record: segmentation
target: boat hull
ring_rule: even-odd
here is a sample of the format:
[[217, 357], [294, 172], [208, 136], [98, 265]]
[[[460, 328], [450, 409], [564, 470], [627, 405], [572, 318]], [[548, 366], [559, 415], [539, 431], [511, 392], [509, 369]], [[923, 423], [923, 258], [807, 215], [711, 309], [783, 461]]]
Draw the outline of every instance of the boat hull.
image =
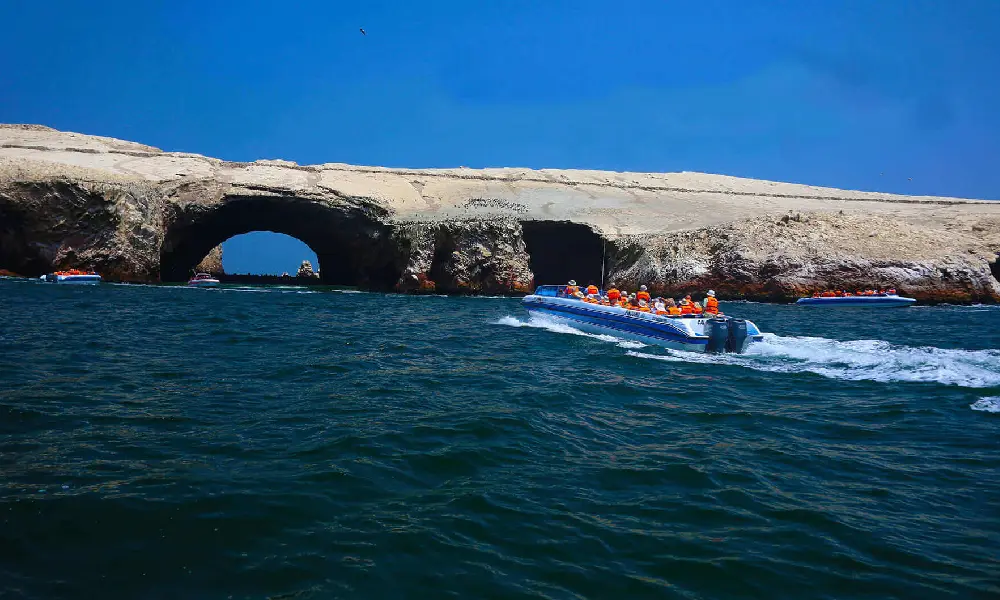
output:
[[189, 281], [187, 285], [190, 287], [207, 288], [211, 288], [218, 287], [220, 283], [218, 280], [198, 280], [196, 281]]
[[848, 296], [846, 297], [818, 297], [800, 298], [796, 303], [797, 305], [808, 306], [864, 308], [889, 308], [910, 306], [916, 303], [916, 299], [898, 296]]
[[93, 274], [81, 275], [60, 275], [51, 274], [40, 277], [41, 280], [49, 282], [64, 284], [91, 285], [100, 283], [102, 279], [100, 275]]
[[[578, 300], [531, 295], [524, 298], [524, 306], [530, 315], [537, 316], [590, 333], [602, 334], [681, 351], [706, 352], [709, 346], [708, 325], [710, 318], [682, 318], [658, 316], [643, 312], [587, 303]], [[751, 344], [762, 340], [763, 336], [754, 324], [747, 320], [747, 335], [740, 348], [730, 348], [731, 352], [743, 352]]]

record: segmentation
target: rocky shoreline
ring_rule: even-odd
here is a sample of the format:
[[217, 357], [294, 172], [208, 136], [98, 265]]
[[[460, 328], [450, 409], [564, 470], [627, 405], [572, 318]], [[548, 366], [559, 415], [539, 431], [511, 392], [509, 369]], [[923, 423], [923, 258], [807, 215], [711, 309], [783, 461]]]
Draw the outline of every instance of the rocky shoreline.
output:
[[301, 239], [317, 253], [322, 283], [410, 293], [523, 294], [536, 283], [605, 279], [631, 288], [645, 282], [656, 293], [677, 295], [713, 288], [725, 299], [788, 301], [821, 288], [893, 287], [924, 302], [1000, 302], [1000, 202], [879, 194], [693, 173], [654, 174], [514, 169], [389, 169], [336, 164], [301, 166], [283, 160], [234, 163], [187, 153], [172, 153], [135, 143], [32, 126], [0, 125], [0, 270], [31, 276], [61, 268], [93, 266], [112, 281], [180, 281], [193, 270], [221, 271], [221, 241], [254, 230], [278, 231]]

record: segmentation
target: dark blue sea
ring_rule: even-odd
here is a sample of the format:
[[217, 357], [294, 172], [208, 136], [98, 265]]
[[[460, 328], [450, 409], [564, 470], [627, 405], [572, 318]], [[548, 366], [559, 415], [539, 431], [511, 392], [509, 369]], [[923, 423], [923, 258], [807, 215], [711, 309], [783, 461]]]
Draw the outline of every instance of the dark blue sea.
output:
[[688, 355], [529, 320], [516, 299], [423, 297], [298, 288], [193, 289], [134, 285], [67, 286], [0, 279], [0, 598], [294, 599], [333, 598], [873, 598], [999, 598], [1000, 586], [1000, 307], [926, 307], [864, 311], [722, 302], [724, 312], [753, 319], [769, 336], [752, 354], [725, 357]]

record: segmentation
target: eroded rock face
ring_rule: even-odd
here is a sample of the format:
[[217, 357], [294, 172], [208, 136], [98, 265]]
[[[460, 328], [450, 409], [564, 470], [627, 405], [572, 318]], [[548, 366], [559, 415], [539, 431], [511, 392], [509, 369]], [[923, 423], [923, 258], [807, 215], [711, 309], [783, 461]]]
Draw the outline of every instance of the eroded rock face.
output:
[[513, 219], [493, 219], [488, 221], [470, 220], [435, 223], [411, 223], [398, 226], [396, 235], [406, 263], [395, 286], [397, 291], [417, 291], [446, 293], [495, 294], [527, 293], [532, 287], [533, 275], [530, 268], [520, 223]]
[[31, 275], [67, 268], [95, 268], [110, 280], [141, 281], [157, 280], [159, 273], [159, 251], [162, 239], [162, 196], [154, 186], [138, 182], [100, 182], [50, 180], [46, 181], [17, 181], [0, 183], [0, 265], [12, 271]]
[[611, 278], [620, 285], [635, 287], [644, 282], [658, 293], [678, 296], [714, 288], [721, 297], [766, 300], [789, 300], [825, 289], [857, 290], [872, 287], [895, 287], [899, 292], [925, 301], [948, 302], [1000, 302], [1000, 282], [994, 276], [996, 246], [969, 231], [923, 228], [884, 218], [820, 213], [798, 214], [793, 216], [765, 217], [728, 225], [658, 236], [638, 236], [618, 241]]

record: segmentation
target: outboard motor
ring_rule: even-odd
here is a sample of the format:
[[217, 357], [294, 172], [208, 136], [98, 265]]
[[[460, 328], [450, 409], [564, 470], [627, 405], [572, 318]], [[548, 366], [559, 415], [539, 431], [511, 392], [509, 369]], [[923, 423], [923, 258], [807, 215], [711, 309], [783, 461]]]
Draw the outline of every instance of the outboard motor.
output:
[[725, 352], [729, 336], [729, 319], [716, 317], [708, 321], [708, 342], [706, 351], [710, 353], [716, 353]]
[[730, 319], [728, 330], [728, 341], [726, 345], [726, 351], [736, 353], [742, 353], [745, 346], [748, 334], [747, 324], [744, 319]]

